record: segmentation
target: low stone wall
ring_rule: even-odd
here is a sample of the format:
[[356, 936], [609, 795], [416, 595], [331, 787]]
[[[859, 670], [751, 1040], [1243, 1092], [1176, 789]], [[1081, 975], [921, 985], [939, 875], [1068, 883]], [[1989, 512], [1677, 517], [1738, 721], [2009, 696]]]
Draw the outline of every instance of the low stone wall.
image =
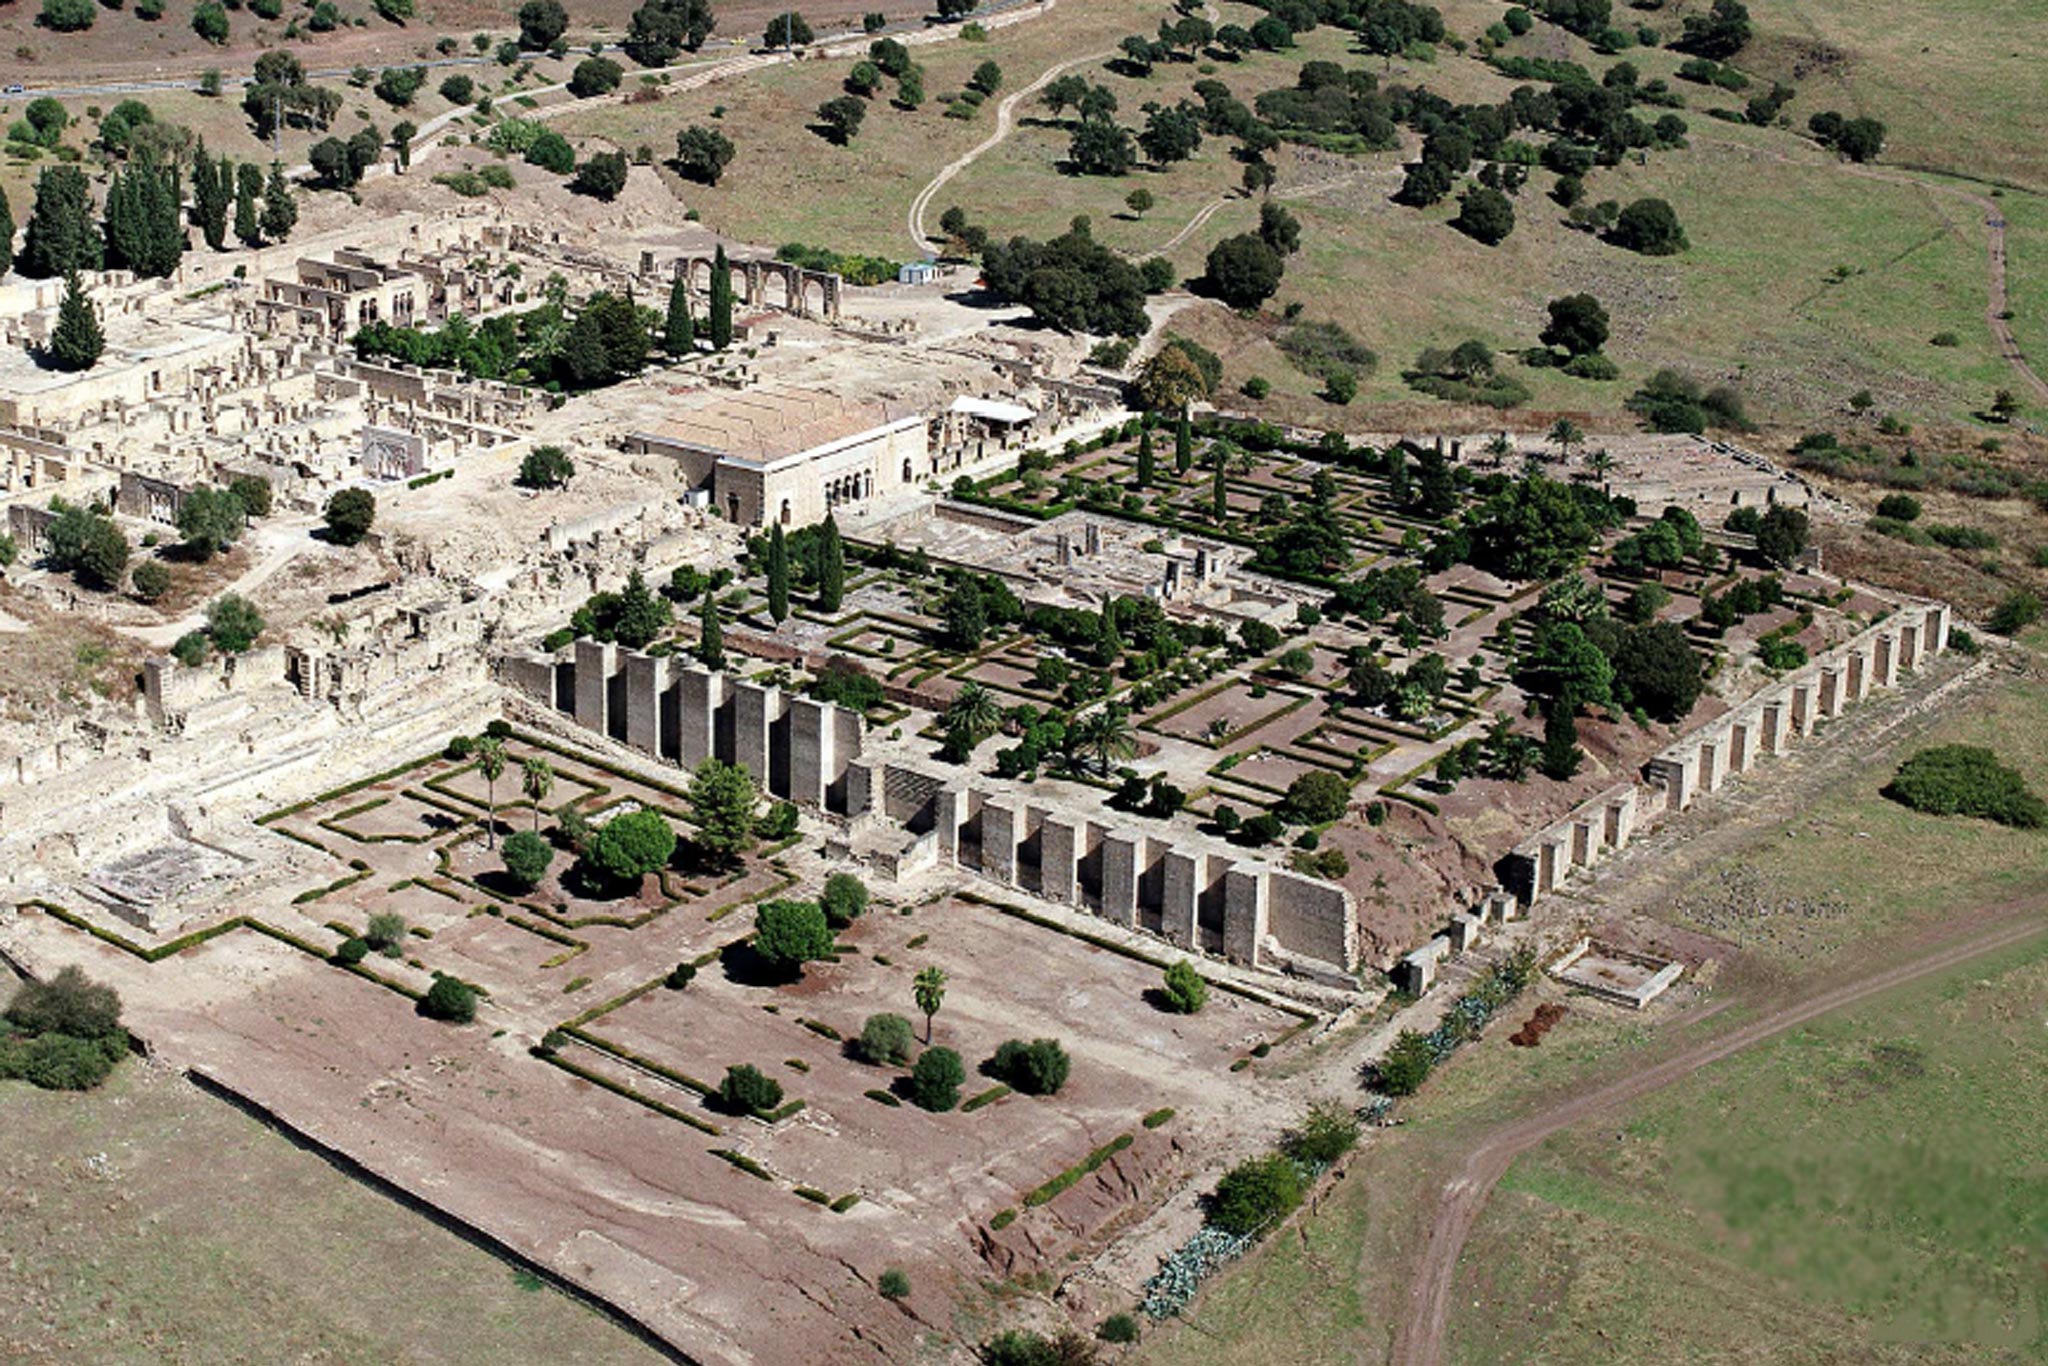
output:
[[[1951, 615], [1946, 603], [1907, 605], [1666, 748], [1644, 764], [1643, 783], [1622, 784], [1596, 796], [1518, 844], [1499, 864], [1500, 885], [1481, 898], [1480, 912], [1510, 897], [1521, 914], [1559, 888], [1573, 871], [1595, 864], [1671, 814], [1720, 789], [1729, 777], [1748, 773], [1759, 761], [1783, 755], [1794, 741], [1811, 737], [1819, 720], [1832, 719], [1879, 688], [1896, 687], [1902, 672], [1917, 669], [1947, 649]], [[1397, 971], [1409, 990], [1427, 990], [1443, 957], [1464, 945], [1451, 943], [1460, 930], [1453, 928], [1403, 957]]]

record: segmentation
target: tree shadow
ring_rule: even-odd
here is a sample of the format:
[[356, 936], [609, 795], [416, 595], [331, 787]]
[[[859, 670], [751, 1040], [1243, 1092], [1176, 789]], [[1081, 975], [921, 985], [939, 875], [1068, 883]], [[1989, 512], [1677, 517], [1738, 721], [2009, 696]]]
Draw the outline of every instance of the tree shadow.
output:
[[720, 954], [720, 963], [728, 982], [741, 987], [773, 988], [790, 986], [802, 979], [802, 970], [765, 958], [751, 942], [728, 945]]

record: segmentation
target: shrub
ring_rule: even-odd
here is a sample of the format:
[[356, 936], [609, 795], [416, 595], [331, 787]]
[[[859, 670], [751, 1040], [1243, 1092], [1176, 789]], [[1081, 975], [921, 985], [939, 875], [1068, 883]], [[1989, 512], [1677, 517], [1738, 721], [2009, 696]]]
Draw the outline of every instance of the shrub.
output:
[[899, 1300], [907, 1297], [912, 1289], [906, 1273], [899, 1269], [892, 1268], [884, 1271], [878, 1279], [877, 1286], [878, 1292], [886, 1299]]
[[1880, 500], [1876, 510], [1877, 516], [1901, 522], [1911, 522], [1920, 517], [1923, 508], [1918, 500], [1907, 494], [1894, 493], [1887, 495]]
[[913, 1067], [910, 1081], [911, 1099], [921, 1108], [934, 1112], [945, 1112], [957, 1107], [960, 1087], [967, 1077], [959, 1054], [948, 1048], [935, 1046], [922, 1052]]
[[390, 912], [372, 915], [369, 919], [366, 931], [362, 937], [371, 947], [388, 956], [397, 956], [406, 935], [406, 921], [402, 915]]
[[92, 1041], [121, 1035], [119, 997], [113, 987], [91, 981], [76, 964], [64, 968], [46, 982], [25, 982], [14, 995], [5, 1012], [5, 1019], [18, 1029], [31, 1034], [58, 1033]]
[[1356, 1145], [1360, 1131], [1359, 1120], [1350, 1110], [1332, 1100], [1313, 1103], [1300, 1124], [1285, 1135], [1282, 1142], [1282, 1149], [1289, 1158], [1312, 1168], [1327, 1167]]
[[894, 1013], [878, 1013], [867, 1018], [856, 1048], [863, 1059], [877, 1065], [901, 1065], [909, 1061], [915, 1046], [915, 1035], [912, 1025], [906, 1018]]
[[1434, 1065], [1435, 1056], [1426, 1036], [1411, 1030], [1400, 1033], [1376, 1067], [1379, 1088], [1392, 1096], [1412, 1095], [1427, 1078]]
[[11, 1060], [0, 1054], [0, 1076], [12, 1072], [41, 1089], [82, 1091], [96, 1087], [109, 1075], [120, 1054], [102, 1042], [59, 1033], [36, 1036]]
[[336, 961], [345, 966], [355, 966], [360, 964], [367, 955], [370, 947], [366, 940], [360, 937], [351, 937], [344, 940], [337, 948], [334, 955]]
[[991, 1071], [1016, 1090], [1029, 1095], [1041, 1096], [1055, 1094], [1069, 1077], [1070, 1059], [1057, 1040], [1040, 1038], [1029, 1043], [1014, 1039], [1001, 1043], [991, 1061]]
[[1257, 401], [1267, 398], [1271, 391], [1271, 383], [1266, 379], [1259, 376], [1252, 376], [1245, 381], [1241, 387], [1243, 394], [1247, 397]]
[[729, 1067], [719, 1087], [720, 1102], [727, 1110], [736, 1115], [756, 1115], [774, 1110], [782, 1102], [783, 1090], [780, 1084], [749, 1063]]
[[522, 459], [515, 481], [520, 487], [536, 489], [552, 489], [566, 486], [576, 473], [574, 463], [560, 445], [535, 446]]
[[821, 894], [820, 903], [829, 926], [836, 930], [846, 928], [867, 909], [869, 898], [868, 890], [858, 877], [844, 873], [834, 873], [827, 877]]
[[1289, 785], [1284, 801], [1285, 813], [1304, 824], [1318, 825], [1337, 820], [1343, 816], [1349, 805], [1350, 791], [1348, 783], [1339, 775], [1323, 770], [1315, 770], [1297, 776]]
[[2043, 614], [2040, 598], [2030, 590], [2019, 589], [2005, 598], [1987, 621], [1986, 626], [1993, 632], [2010, 637], [2032, 625]]
[[664, 979], [664, 986], [670, 990], [683, 990], [694, 980], [697, 970], [694, 964], [687, 962], [681, 962]]
[[508, 875], [524, 890], [530, 890], [539, 884], [546, 874], [554, 856], [554, 849], [544, 838], [529, 830], [521, 830], [506, 838], [502, 850], [502, 859]]
[[1963, 815], [1987, 819], [2016, 828], [2037, 829], [2048, 823], [2048, 804], [2028, 789], [2024, 777], [2016, 770], [2000, 764], [1991, 749], [1961, 745], [1947, 745], [1924, 750], [1907, 760], [1881, 794], [1914, 810], [1939, 815]]
[[1237, 1236], [1249, 1236], [1269, 1230], [1299, 1206], [1303, 1197], [1301, 1177], [1293, 1161], [1281, 1154], [1271, 1154], [1242, 1161], [1222, 1177], [1209, 1203], [1208, 1223]]
[[1098, 1326], [1097, 1335], [1104, 1342], [1123, 1345], [1136, 1343], [1139, 1339], [1139, 1326], [1134, 1316], [1127, 1313], [1118, 1313], [1108, 1317]]
[[438, 975], [419, 1006], [419, 1012], [429, 1018], [445, 1022], [464, 1024], [471, 1022], [475, 1016], [477, 994], [474, 988], [453, 977]]
[[1165, 968], [1163, 998], [1168, 1010], [1174, 1013], [1191, 1014], [1198, 1012], [1206, 1002], [1207, 984], [1191, 962], [1181, 958]]

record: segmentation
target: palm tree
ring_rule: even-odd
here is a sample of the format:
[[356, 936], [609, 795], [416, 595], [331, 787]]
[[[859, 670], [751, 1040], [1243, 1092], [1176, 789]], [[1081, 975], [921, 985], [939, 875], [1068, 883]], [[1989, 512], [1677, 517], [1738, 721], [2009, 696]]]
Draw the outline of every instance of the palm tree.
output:
[[1568, 458], [1573, 447], [1584, 441], [1584, 432], [1569, 418], [1559, 418], [1551, 429], [1547, 438], [1550, 443], [1558, 447], [1561, 455]]
[[978, 742], [995, 731], [1001, 723], [1001, 710], [990, 690], [980, 683], [966, 682], [948, 706], [944, 715], [944, 724], [949, 729], [958, 727]]
[[942, 1006], [947, 980], [947, 974], [935, 965], [921, 969], [915, 976], [913, 982], [913, 993], [916, 1006], [927, 1020], [926, 1045], [930, 1044], [932, 1036], [932, 1021]]
[[544, 757], [534, 756], [522, 760], [522, 792], [533, 803], [534, 813], [533, 831], [539, 832], [542, 810], [541, 805], [553, 789], [555, 778], [550, 764]]
[[1078, 750], [1093, 757], [1100, 773], [1107, 774], [1116, 761], [1134, 758], [1137, 748], [1137, 739], [1126, 708], [1120, 704], [1110, 703], [1078, 719], [1074, 726]]
[[1595, 475], [1604, 477], [1614, 466], [1614, 460], [1607, 448], [1603, 447], [1596, 450], [1587, 460], [1587, 466]]
[[1483, 449], [1497, 466], [1514, 452], [1514, 444], [1504, 431], [1490, 437]]
[[487, 848], [495, 849], [495, 781], [504, 774], [507, 760], [502, 738], [487, 736], [478, 742], [476, 749], [478, 771], [485, 777], [487, 784], [488, 817], [487, 824]]

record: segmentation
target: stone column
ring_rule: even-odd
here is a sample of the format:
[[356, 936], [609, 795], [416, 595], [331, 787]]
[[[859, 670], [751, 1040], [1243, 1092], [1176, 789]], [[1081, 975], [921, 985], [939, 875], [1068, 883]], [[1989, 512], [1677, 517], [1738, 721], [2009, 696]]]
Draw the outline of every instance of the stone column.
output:
[[1862, 702], [1871, 691], [1872, 673], [1869, 644], [1859, 643], [1850, 648], [1847, 660], [1847, 681], [1845, 702]]
[[1817, 677], [1792, 684], [1790, 715], [1791, 731], [1803, 739], [1811, 736], [1819, 713], [1821, 684]]
[[850, 817], [858, 817], [868, 812], [874, 804], [874, 795], [877, 785], [873, 766], [863, 761], [854, 760], [849, 762], [846, 771], [846, 814]]
[[603, 736], [607, 730], [607, 705], [609, 680], [615, 669], [616, 646], [586, 639], [575, 641], [575, 691], [574, 718], [579, 725]]
[[1081, 821], [1056, 813], [1048, 813], [1041, 826], [1040, 843], [1040, 893], [1043, 898], [1060, 904], [1077, 905], [1080, 899], [1078, 873], [1080, 850], [1084, 836]]
[[1636, 811], [1637, 791], [1632, 787], [1623, 794], [1608, 801], [1605, 813], [1605, 842], [1609, 848], [1619, 849], [1627, 844], [1632, 837]]
[[982, 872], [984, 876], [1004, 886], [1014, 886], [1016, 882], [1018, 847], [1024, 822], [1023, 812], [1004, 801], [991, 799], [984, 802], [981, 811]]
[[1761, 711], [1757, 747], [1761, 756], [1776, 756], [1783, 753], [1786, 747], [1790, 706], [1789, 696], [1782, 695], [1764, 704]]
[[693, 769], [705, 759], [716, 755], [716, 715], [726, 696], [726, 676], [693, 664], [681, 672], [679, 712], [680, 732], [679, 760], [683, 767]]
[[1266, 937], [1269, 917], [1268, 882], [1263, 869], [1253, 864], [1240, 863], [1231, 866], [1225, 873], [1224, 951], [1227, 958], [1236, 963], [1255, 967], [1260, 965], [1260, 949]]
[[1753, 714], [1731, 723], [1729, 734], [1729, 747], [1727, 767], [1731, 774], [1743, 774], [1748, 772], [1754, 761], [1756, 718]]
[[1946, 603], [1934, 605], [1927, 610], [1927, 626], [1928, 648], [1932, 654], [1943, 654], [1948, 648], [1952, 612]]
[[1701, 736], [1698, 748], [1698, 786], [1700, 790], [1711, 793], [1718, 790], [1725, 776], [1726, 768], [1720, 751], [1726, 736]]
[[1667, 809], [1682, 810], [1689, 806], [1692, 796], [1690, 765], [1682, 759], [1661, 755], [1650, 761], [1646, 768], [1649, 781], [1664, 789]]
[[1602, 813], [1594, 813], [1574, 819], [1572, 826], [1571, 852], [1574, 863], [1579, 866], [1588, 866], [1601, 852], [1604, 820]]
[[1120, 925], [1135, 926], [1138, 922], [1138, 891], [1141, 869], [1142, 836], [1113, 833], [1104, 834], [1102, 845], [1102, 873], [1103, 879], [1102, 912], [1104, 917]]
[[[1818, 697], [1817, 718], [1830, 719], [1839, 715], [1844, 708], [1848, 685], [1848, 668], [1840, 664], [1823, 666], [1820, 675]], [[1810, 723], [1806, 732], [1810, 734], [1812, 728]], [[1853, 665], [1853, 654], [1849, 661]]]
[[943, 862], [957, 866], [959, 855], [959, 834], [968, 817], [968, 792], [963, 786], [949, 784], [938, 791], [935, 797], [935, 832], [937, 836], [940, 856]]
[[1187, 947], [1198, 946], [1197, 915], [1206, 861], [1206, 855], [1170, 848], [1166, 853], [1164, 861], [1164, 887], [1162, 917], [1162, 933], [1170, 942]]
[[805, 697], [792, 697], [789, 702], [790, 730], [790, 800], [804, 806], [823, 806], [833, 760], [835, 733], [832, 713], [839, 710], [832, 704]]
[[659, 758], [662, 696], [668, 685], [668, 659], [634, 652], [626, 655], [624, 660], [627, 679], [625, 700], [627, 743], [633, 750]]

